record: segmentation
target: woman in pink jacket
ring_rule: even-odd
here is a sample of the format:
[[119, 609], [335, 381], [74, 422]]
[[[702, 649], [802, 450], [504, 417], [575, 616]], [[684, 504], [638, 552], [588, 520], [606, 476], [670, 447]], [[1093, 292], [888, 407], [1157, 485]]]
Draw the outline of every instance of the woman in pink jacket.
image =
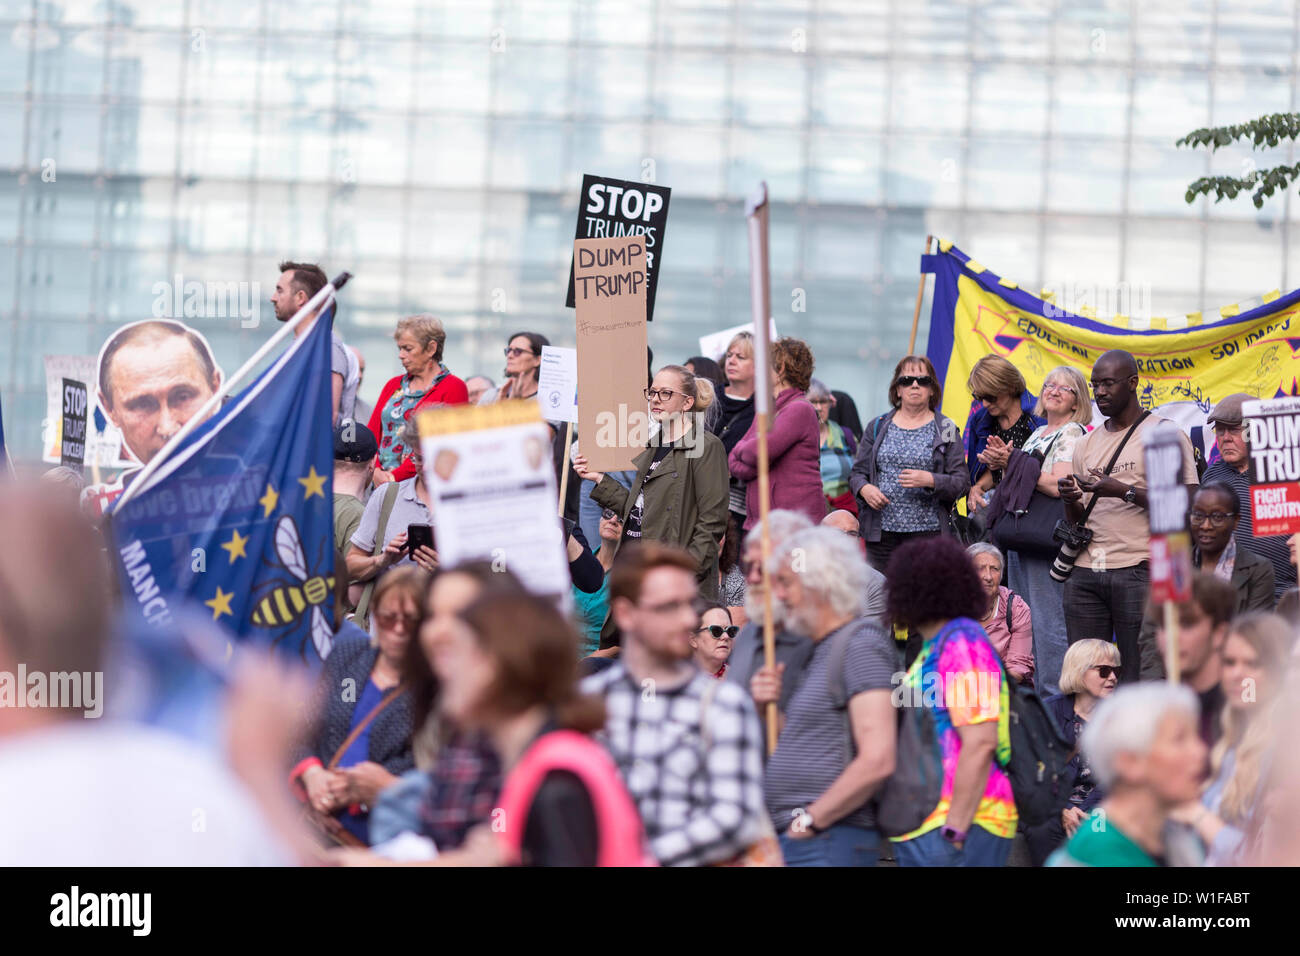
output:
[[[767, 439], [769, 466], [770, 508], [795, 511], [807, 515], [816, 525], [826, 516], [826, 500], [822, 492], [820, 465], [820, 427], [817, 412], [805, 398], [814, 370], [814, 358], [807, 344], [799, 339], [784, 337], [772, 345], [772, 374], [773, 412]], [[729, 454], [729, 467], [733, 476], [747, 483], [746, 494], [747, 514], [744, 527], [746, 531], [759, 521], [758, 444], [756, 421]]]

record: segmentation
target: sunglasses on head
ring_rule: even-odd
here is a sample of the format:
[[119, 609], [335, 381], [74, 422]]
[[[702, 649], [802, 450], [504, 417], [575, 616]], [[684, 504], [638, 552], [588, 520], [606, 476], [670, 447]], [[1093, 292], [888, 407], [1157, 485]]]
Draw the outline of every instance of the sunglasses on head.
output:
[[929, 387], [932, 383], [932, 379], [927, 375], [904, 375], [897, 378], [896, 384], [901, 387], [909, 387], [913, 385], [918, 385], [924, 387]]
[[706, 631], [716, 640], [722, 640], [724, 633], [729, 638], [734, 640], [740, 628], [734, 625], [724, 627], [719, 625], [710, 625], [698, 629], [696, 633], [702, 633]]
[[1113, 675], [1118, 679], [1122, 670], [1121, 666], [1101, 665], [1094, 666], [1102, 680], [1107, 680]]

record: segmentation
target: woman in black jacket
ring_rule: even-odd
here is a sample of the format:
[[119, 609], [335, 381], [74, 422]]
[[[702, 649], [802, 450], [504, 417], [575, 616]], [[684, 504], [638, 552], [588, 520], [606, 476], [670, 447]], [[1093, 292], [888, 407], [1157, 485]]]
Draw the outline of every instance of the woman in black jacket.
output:
[[1058, 818], [1024, 830], [1033, 866], [1042, 866], [1050, 854], [1070, 837], [1104, 797], [1088, 763], [1078, 746], [1078, 741], [1096, 705], [1103, 699], [1111, 695], [1118, 685], [1121, 659], [1118, 648], [1109, 642], [1095, 639], [1084, 639], [1070, 646], [1064, 657], [1059, 683], [1062, 693], [1047, 698], [1043, 704], [1056, 722], [1064, 738], [1075, 750], [1066, 768], [1071, 772], [1069, 801]]
[[373, 601], [376, 638], [340, 636], [325, 661], [318, 687], [318, 721], [289, 778], [299, 798], [310, 805], [324, 829], [341, 842], [368, 842], [369, 807], [379, 793], [414, 766], [411, 739], [414, 726], [414, 709], [407, 674], [407, 660], [423, 619], [424, 594], [428, 586], [429, 574], [418, 567], [405, 567], [383, 575], [376, 587]]

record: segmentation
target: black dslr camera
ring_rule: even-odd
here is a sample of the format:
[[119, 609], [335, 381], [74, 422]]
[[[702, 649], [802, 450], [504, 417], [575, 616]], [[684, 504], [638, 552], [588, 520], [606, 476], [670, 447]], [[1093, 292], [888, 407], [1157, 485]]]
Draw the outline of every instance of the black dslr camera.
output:
[[1079, 554], [1086, 549], [1093, 537], [1093, 532], [1085, 526], [1062, 519], [1057, 522], [1053, 531], [1053, 540], [1060, 543], [1060, 547], [1049, 572], [1052, 579], [1063, 583], [1068, 579], [1074, 567], [1075, 561]]

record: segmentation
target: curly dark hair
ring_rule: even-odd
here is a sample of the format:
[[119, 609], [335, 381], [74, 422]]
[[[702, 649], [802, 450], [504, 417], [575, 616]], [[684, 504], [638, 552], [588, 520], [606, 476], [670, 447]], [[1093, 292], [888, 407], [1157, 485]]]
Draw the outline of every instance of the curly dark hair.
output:
[[934, 622], [964, 617], [979, 621], [984, 615], [988, 601], [971, 560], [963, 547], [952, 537], [938, 536], [909, 541], [893, 552], [886, 571], [888, 612], [891, 618], [911, 628]]
[[719, 556], [719, 567], [722, 574], [726, 575], [739, 563], [740, 549], [743, 534], [734, 513], [729, 515], [724, 541]]
[[771, 360], [774, 371], [792, 387], [802, 392], [806, 392], [810, 384], [815, 366], [814, 356], [809, 346], [802, 340], [787, 336], [779, 339], [772, 344]]

